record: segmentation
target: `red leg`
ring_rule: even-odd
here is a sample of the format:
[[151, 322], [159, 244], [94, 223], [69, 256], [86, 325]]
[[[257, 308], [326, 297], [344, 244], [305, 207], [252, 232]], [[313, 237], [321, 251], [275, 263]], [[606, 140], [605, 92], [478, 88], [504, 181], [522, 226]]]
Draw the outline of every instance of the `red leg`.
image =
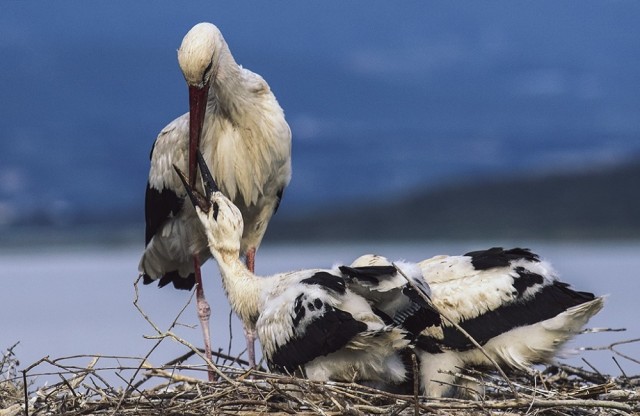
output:
[[255, 273], [255, 258], [256, 250], [255, 248], [251, 248], [247, 251], [246, 256], [246, 265], [249, 270], [251, 273]]
[[[201, 325], [204, 340], [205, 354], [208, 360], [212, 361], [211, 345], [211, 341], [209, 327], [209, 320], [211, 313], [210, 307], [205, 297], [202, 282], [200, 263], [198, 256], [194, 254], [193, 258], [194, 262], [194, 268], [196, 284], [196, 303], [198, 315]], [[210, 367], [208, 370], [208, 378], [211, 383], [216, 380], [215, 372]]]
[[247, 349], [247, 359], [249, 363], [249, 368], [256, 368], [255, 355], [255, 342], [256, 334], [255, 330], [243, 325], [244, 333], [246, 341]]
[[[255, 344], [256, 334], [255, 329], [251, 329], [244, 326], [244, 331], [247, 347], [247, 353], [249, 365], [252, 369], [256, 367], [255, 350]], [[255, 274], [255, 258], [256, 248], [250, 248], [246, 254], [246, 265], [250, 272]]]

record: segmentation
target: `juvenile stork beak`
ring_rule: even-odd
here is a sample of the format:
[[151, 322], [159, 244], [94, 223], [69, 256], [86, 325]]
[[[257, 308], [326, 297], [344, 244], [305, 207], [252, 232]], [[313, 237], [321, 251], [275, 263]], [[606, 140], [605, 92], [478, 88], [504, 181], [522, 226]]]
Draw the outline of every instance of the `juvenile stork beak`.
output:
[[208, 213], [211, 207], [211, 204], [208, 198], [206, 198], [195, 189], [189, 184], [187, 179], [182, 171], [174, 164], [173, 166], [181, 181], [182, 182], [189, 197], [194, 206], [195, 207], [199, 207], [203, 212]]
[[197, 161], [200, 171], [207, 199], [211, 199], [210, 198], [213, 192], [221, 192], [215, 181], [200, 151], [197, 151]]
[[203, 212], [208, 213], [211, 207], [211, 197], [214, 192], [218, 192], [220, 191], [200, 151], [196, 152], [197, 161], [200, 171], [206, 196], [204, 196], [195, 189], [195, 187], [190, 185], [183, 172], [174, 164], [173, 166], [180, 179], [183, 184], [188, 195], [194, 206], [197, 206], [201, 208]]
[[200, 139], [202, 133], [208, 94], [210, 83], [208, 82], [200, 86], [189, 85], [189, 155], [188, 162], [189, 184], [193, 187], [196, 182], [196, 154], [199, 149]]

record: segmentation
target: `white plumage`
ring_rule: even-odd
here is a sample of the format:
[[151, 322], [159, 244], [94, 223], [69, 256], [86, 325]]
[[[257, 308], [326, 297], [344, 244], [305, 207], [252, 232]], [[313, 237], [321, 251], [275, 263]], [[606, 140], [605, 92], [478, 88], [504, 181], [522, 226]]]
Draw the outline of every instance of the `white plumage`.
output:
[[[506, 368], [528, 370], [532, 364], [545, 362], [552, 359], [564, 343], [577, 334], [586, 322], [603, 307], [604, 299], [585, 292], [577, 292], [558, 280], [551, 266], [529, 250], [492, 248], [488, 250], [472, 252], [462, 256], [437, 256], [419, 263], [424, 277], [432, 292], [431, 300], [436, 308], [445, 316], [464, 328], [498, 364]], [[444, 318], [442, 324], [427, 327], [418, 339], [416, 350], [420, 360], [421, 387], [424, 394], [431, 397], [452, 396], [463, 396], [469, 393], [454, 386], [463, 383], [452, 374], [470, 366], [493, 367], [489, 359]], [[353, 262], [357, 266], [386, 264], [386, 259], [368, 254]]]
[[[245, 230], [242, 237], [241, 254], [253, 256], [261, 242], [270, 219], [277, 208], [284, 189], [288, 185], [291, 175], [291, 133], [282, 109], [262, 76], [241, 67], [235, 62], [221, 33], [212, 23], [199, 23], [187, 33], [178, 52], [180, 67], [191, 90], [205, 89], [206, 107], [203, 119], [190, 115], [203, 125], [199, 148], [208, 164], [213, 167], [213, 174], [220, 187], [241, 210], [245, 223]], [[190, 114], [186, 113], [162, 129], [152, 151], [146, 201], [146, 248], [140, 263], [140, 270], [145, 276], [145, 282], [160, 279], [161, 286], [171, 282], [179, 288], [193, 287], [193, 254], [198, 255], [202, 263], [210, 257], [205, 236], [190, 204], [182, 204], [186, 194], [173, 169], [173, 164], [186, 171], [189, 140]]]
[[[330, 269], [314, 269], [283, 273], [261, 278], [250, 272], [238, 258], [243, 225], [241, 213], [217, 188], [206, 172], [206, 165], [200, 160], [201, 173], [205, 181], [206, 198], [190, 188], [183, 177], [208, 240], [210, 249], [219, 266], [225, 290], [232, 308], [247, 327], [256, 329], [265, 357], [271, 368], [292, 373], [301, 368], [310, 379], [370, 382], [396, 384], [406, 381], [410, 375], [403, 358], [414, 337], [428, 325], [440, 319], [429, 304], [422, 299], [393, 266], [358, 267], [336, 266]], [[397, 267], [401, 268], [425, 295], [429, 295], [428, 287], [423, 282], [419, 266], [400, 262]]]
[[[239, 66], [235, 61], [220, 31], [211, 23], [201, 23], [194, 26], [185, 36], [178, 52], [179, 64], [189, 88], [190, 112], [174, 120], [161, 131], [154, 144], [151, 154], [151, 164], [145, 200], [146, 230], [146, 247], [138, 266], [146, 285], [158, 279], [160, 288], [170, 283], [180, 289], [191, 289], [198, 280], [200, 284], [196, 294], [199, 317], [205, 334], [205, 348], [209, 357], [208, 321], [210, 310], [205, 298], [200, 278], [200, 267], [210, 256], [206, 238], [192, 205], [183, 203], [186, 194], [173, 169], [174, 165], [186, 171], [188, 164], [191, 184], [196, 186], [195, 153], [198, 148], [214, 169], [213, 174], [222, 190], [232, 199], [243, 215], [245, 226], [241, 241], [240, 253], [245, 256], [248, 267], [253, 271], [255, 254], [263, 238], [269, 222], [279, 205], [283, 192], [291, 178], [291, 133], [283, 112], [269, 86], [261, 76]], [[245, 330], [249, 362], [254, 365], [253, 334]]]

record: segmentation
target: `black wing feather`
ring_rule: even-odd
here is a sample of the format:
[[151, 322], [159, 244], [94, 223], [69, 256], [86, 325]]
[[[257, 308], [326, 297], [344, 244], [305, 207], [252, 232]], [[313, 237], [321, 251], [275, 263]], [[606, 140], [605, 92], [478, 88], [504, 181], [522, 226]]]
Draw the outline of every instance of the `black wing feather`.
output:
[[145, 199], [145, 221], [146, 225], [145, 234], [145, 247], [151, 240], [161, 227], [171, 216], [175, 216], [180, 211], [184, 200], [176, 195], [175, 192], [165, 188], [159, 191], [147, 184]]
[[[270, 363], [273, 368], [279, 371], [292, 373], [300, 367], [318, 357], [325, 356], [342, 348], [356, 335], [367, 330], [367, 325], [353, 318], [351, 314], [326, 304], [321, 304], [325, 309], [323, 314], [317, 319], [312, 320], [304, 329], [303, 333], [297, 333], [283, 345], [279, 346], [270, 358]], [[307, 308], [311, 305], [316, 308], [318, 298], [308, 302]], [[297, 315], [301, 313], [303, 318], [305, 307], [297, 307]], [[299, 323], [302, 318], [295, 315], [294, 321]], [[295, 301], [298, 305], [300, 297]]]
[[[404, 308], [396, 310], [392, 318], [394, 324], [402, 327], [413, 334], [418, 334], [428, 327], [441, 324], [440, 315], [435, 308], [420, 295], [417, 290], [406, 283], [403, 287], [401, 293], [396, 296], [406, 296], [410, 302]], [[368, 266], [358, 267], [340, 266], [339, 270], [346, 275], [369, 287], [378, 285], [380, 281], [389, 278], [395, 278], [398, 272], [395, 266]], [[429, 296], [424, 291], [423, 296]]]
[[[172, 271], [167, 273], [160, 278], [158, 282], [158, 287], [162, 288], [170, 283], [173, 283], [174, 288], [184, 290], [191, 290], [195, 285], [195, 275], [193, 272], [186, 277], [181, 277], [177, 271]], [[157, 280], [152, 279], [146, 272], [143, 276], [143, 283], [147, 285], [152, 283]]]
[[544, 280], [543, 276], [539, 274], [530, 271], [522, 267], [516, 267], [515, 271], [518, 275], [518, 277], [514, 278], [513, 285], [517, 292], [518, 296], [522, 296], [523, 293], [529, 288], [534, 286], [543, 284]]
[[346, 285], [344, 280], [341, 276], [337, 276], [327, 272], [321, 271], [316, 273], [312, 276], [308, 278], [301, 280], [300, 283], [311, 285], [318, 285], [331, 290], [339, 294], [344, 294], [346, 290]]
[[538, 262], [539, 258], [537, 254], [531, 252], [529, 249], [517, 248], [506, 250], [500, 247], [494, 247], [487, 250], [473, 251], [463, 255], [471, 257], [472, 264], [476, 270], [484, 270], [501, 267], [509, 266], [512, 261], [516, 261], [522, 259], [534, 262]]
[[[570, 289], [568, 284], [556, 281], [552, 284], [541, 288], [531, 299], [523, 299], [500, 307], [474, 318], [459, 323], [476, 341], [482, 345], [499, 335], [517, 327], [534, 324], [554, 317], [570, 308], [590, 301], [596, 298], [593, 293], [579, 292]], [[467, 338], [454, 327], [447, 326], [443, 327], [444, 335], [443, 344], [450, 348], [461, 350], [466, 350], [474, 347]]]

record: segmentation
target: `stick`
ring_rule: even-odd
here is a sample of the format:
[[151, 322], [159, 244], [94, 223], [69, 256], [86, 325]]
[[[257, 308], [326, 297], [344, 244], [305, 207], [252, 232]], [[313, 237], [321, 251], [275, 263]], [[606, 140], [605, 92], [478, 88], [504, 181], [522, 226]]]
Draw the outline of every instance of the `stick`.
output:
[[611, 357], [621, 372], [624, 378], [627, 379], [629, 379], [628, 378], [625, 372], [620, 365], [618, 361], [615, 357], [616, 356], [613, 356]]
[[[193, 292], [188, 301], [179, 312], [167, 331], [161, 331], [158, 327], [141, 308], [138, 303], [139, 297], [138, 286], [137, 286], [141, 276], [134, 282], [135, 294], [134, 305], [147, 322], [155, 329], [159, 336], [148, 336], [147, 339], [157, 339], [159, 340], [155, 347], [165, 338], [169, 337], [191, 349], [194, 353], [204, 360], [206, 364], [216, 372], [223, 379], [233, 385], [236, 383], [230, 379], [213, 363], [193, 345], [174, 334], [171, 329], [175, 327], [179, 318], [190, 303], [194, 295]], [[151, 354], [148, 354], [146, 358]]]
[[31, 367], [28, 368], [22, 371], [23, 375], [23, 384], [24, 400], [25, 412], [25, 416], [29, 416], [28, 396], [27, 385], [27, 380], [26, 376], [27, 372]]

